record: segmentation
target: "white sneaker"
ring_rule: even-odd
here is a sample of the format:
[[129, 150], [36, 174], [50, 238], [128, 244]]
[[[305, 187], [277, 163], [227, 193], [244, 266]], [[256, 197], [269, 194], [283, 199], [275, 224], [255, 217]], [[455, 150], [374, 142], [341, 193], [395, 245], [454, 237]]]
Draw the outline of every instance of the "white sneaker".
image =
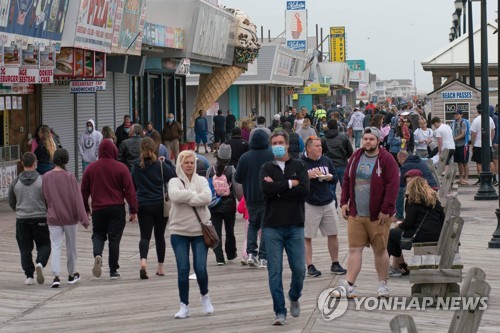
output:
[[[350, 286], [348, 282], [346, 280], [342, 280], [339, 284], [339, 287], [343, 287], [346, 291], [346, 295], [345, 295], [347, 299], [353, 299], [358, 297], [357, 291], [355, 290], [354, 286]], [[335, 298], [339, 298], [343, 297], [341, 291], [336, 288], [336, 289], [331, 292], [330, 296]]]
[[267, 268], [267, 260], [265, 259], [260, 259], [259, 262], [259, 268]]
[[377, 298], [389, 298], [390, 294], [389, 293], [389, 289], [386, 281], [380, 281], [379, 283], [379, 287], [377, 291]]
[[180, 305], [180, 310], [175, 314], [174, 318], [178, 319], [182, 319], [188, 317], [190, 317], [191, 313], [188, 305], [185, 304], [181, 302]]
[[37, 263], [37, 265], [35, 267], [36, 275], [36, 279], [39, 285], [44, 283], [43, 266], [41, 263]]
[[208, 294], [201, 296], [201, 301], [203, 309], [204, 310], [202, 310], [204, 314], [212, 314], [214, 311], [214, 309], [212, 305]]
[[189, 280], [197, 280], [196, 274], [195, 273], [191, 273], [193, 274], [189, 275]]
[[34, 279], [30, 277], [26, 278], [26, 279], [24, 283], [26, 284], [24, 285], [33, 285], [34, 283]]
[[250, 254], [248, 255], [247, 264], [248, 266], [253, 268], [257, 268], [258, 266], [258, 261], [254, 254]]

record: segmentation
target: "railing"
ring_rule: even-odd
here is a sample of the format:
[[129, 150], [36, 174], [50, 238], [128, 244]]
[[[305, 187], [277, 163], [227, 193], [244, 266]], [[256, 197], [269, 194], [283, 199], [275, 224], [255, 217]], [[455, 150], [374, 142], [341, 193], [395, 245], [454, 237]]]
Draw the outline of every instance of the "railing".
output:
[[20, 146], [18, 145], [13, 145], [9, 146], [6, 146], [0, 147], [0, 162], [14, 162], [20, 160]]

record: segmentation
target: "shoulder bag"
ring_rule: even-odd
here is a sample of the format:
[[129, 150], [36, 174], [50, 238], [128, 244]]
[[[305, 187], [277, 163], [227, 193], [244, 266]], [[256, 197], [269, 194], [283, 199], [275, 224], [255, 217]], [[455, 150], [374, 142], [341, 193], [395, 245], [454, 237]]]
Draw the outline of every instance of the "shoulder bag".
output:
[[161, 160], [160, 161], [160, 166], [162, 182], [163, 203], [163, 216], [166, 218], [168, 218], [171, 207], [171, 202], [169, 199], [168, 194], [168, 190], [166, 193], [165, 190], [165, 185], [163, 171], [163, 164]]
[[417, 229], [412, 237], [404, 237], [404, 231], [401, 235], [400, 244], [400, 248], [403, 250], [411, 250], [413, 242], [416, 236], [424, 222], [428, 214], [429, 210], [430, 209], [428, 209], [422, 220]]
[[209, 220], [207, 223], [203, 223], [196, 208], [192, 207], [193, 210], [201, 226], [203, 235], [204, 241], [208, 248], [214, 249], [219, 245], [220, 241], [220, 240], [216, 232], [215, 228]]

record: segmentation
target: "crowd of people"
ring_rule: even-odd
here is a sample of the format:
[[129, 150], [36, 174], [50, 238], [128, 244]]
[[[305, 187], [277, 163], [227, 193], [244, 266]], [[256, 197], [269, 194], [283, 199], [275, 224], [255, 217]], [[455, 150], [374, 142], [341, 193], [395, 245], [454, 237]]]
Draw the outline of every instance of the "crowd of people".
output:
[[[200, 223], [212, 223], [221, 241], [213, 250], [216, 266], [239, 260], [244, 267], [267, 269], [275, 317], [273, 325], [285, 325], [287, 314], [282, 278], [284, 251], [287, 255], [292, 275], [288, 293], [290, 315], [296, 317], [300, 315], [300, 299], [305, 277], [318, 277], [323, 273], [313, 262], [312, 239], [322, 232], [331, 260], [330, 273], [346, 276], [340, 283], [349, 298], [357, 297], [355, 282], [361, 271], [363, 248], [371, 246], [378, 278], [377, 297], [389, 297], [388, 278], [409, 274], [400, 246], [401, 237], [413, 237], [415, 241], [437, 241], [445, 217], [436, 192], [439, 186], [424, 160], [448, 152], [444, 164], [449, 165], [451, 159], [459, 165], [459, 185], [468, 185], [469, 150], [473, 161], [481, 161], [481, 118], [477, 117], [471, 124], [458, 109], [450, 126], [437, 117], [427, 115], [422, 105], [409, 102], [398, 106], [370, 103], [362, 108], [333, 105], [326, 111], [322, 105], [313, 105], [311, 112], [304, 106], [298, 112], [293, 106], [275, 115], [267, 128], [268, 119], [258, 116], [238, 122], [232, 112], [219, 110], [213, 121], [213, 142], [208, 141], [208, 124], [205, 111], [200, 110], [194, 122], [196, 149], [180, 151], [180, 143], [184, 137], [183, 127], [170, 113], [160, 134], [149, 121], [144, 127], [132, 123], [129, 115], [124, 116], [123, 123], [115, 131], [106, 125], [99, 132], [90, 118], [78, 140], [83, 172], [80, 186], [74, 175], [65, 169], [70, 157], [48, 125], [38, 126], [30, 150], [22, 155], [23, 170], [9, 189], [9, 204], [16, 213], [16, 232], [26, 284], [44, 283], [44, 268], [52, 254], [53, 289], [61, 286], [60, 256], [63, 238], [66, 239], [68, 284], [77, 283], [81, 278], [77, 268], [77, 226], [91, 227], [94, 262], [91, 274], [101, 278], [104, 246], [108, 242], [108, 262], [110, 279], [118, 279], [120, 243], [127, 220], [139, 224], [139, 279], [148, 279], [148, 249], [153, 234], [155, 239], [157, 262], [155, 276], [165, 276], [166, 230], [176, 259], [180, 308], [174, 318], [190, 317], [189, 291], [190, 250], [204, 314], [212, 314], [214, 310], [209, 294], [207, 266], [208, 248], [204, 241]], [[494, 109], [490, 106], [492, 161], [497, 159], [497, 120]], [[235, 229], [237, 212], [241, 214], [245, 223], [245, 233], [239, 257]], [[347, 244], [339, 243], [338, 208], [347, 222]], [[347, 268], [340, 265], [339, 250], [342, 246], [348, 248]], [[200, 145], [214, 153], [215, 161], [213, 165], [199, 151]], [[167, 218], [164, 209], [164, 200], [169, 200], [171, 208]], [[35, 243], [37, 251], [35, 262], [31, 259]]]

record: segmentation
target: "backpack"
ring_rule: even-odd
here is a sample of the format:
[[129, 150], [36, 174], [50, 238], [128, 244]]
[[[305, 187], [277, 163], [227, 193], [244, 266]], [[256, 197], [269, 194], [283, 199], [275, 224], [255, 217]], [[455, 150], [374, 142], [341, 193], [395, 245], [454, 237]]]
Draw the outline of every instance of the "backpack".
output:
[[228, 181], [226, 174], [226, 167], [221, 175], [222, 176], [217, 176], [215, 171], [215, 167], [208, 170], [207, 175], [208, 176], [213, 169], [214, 175], [211, 177], [207, 177], [208, 181], [212, 194], [212, 199], [209, 205], [209, 209], [215, 207], [220, 203], [222, 197], [230, 195], [231, 191], [231, 185]]

